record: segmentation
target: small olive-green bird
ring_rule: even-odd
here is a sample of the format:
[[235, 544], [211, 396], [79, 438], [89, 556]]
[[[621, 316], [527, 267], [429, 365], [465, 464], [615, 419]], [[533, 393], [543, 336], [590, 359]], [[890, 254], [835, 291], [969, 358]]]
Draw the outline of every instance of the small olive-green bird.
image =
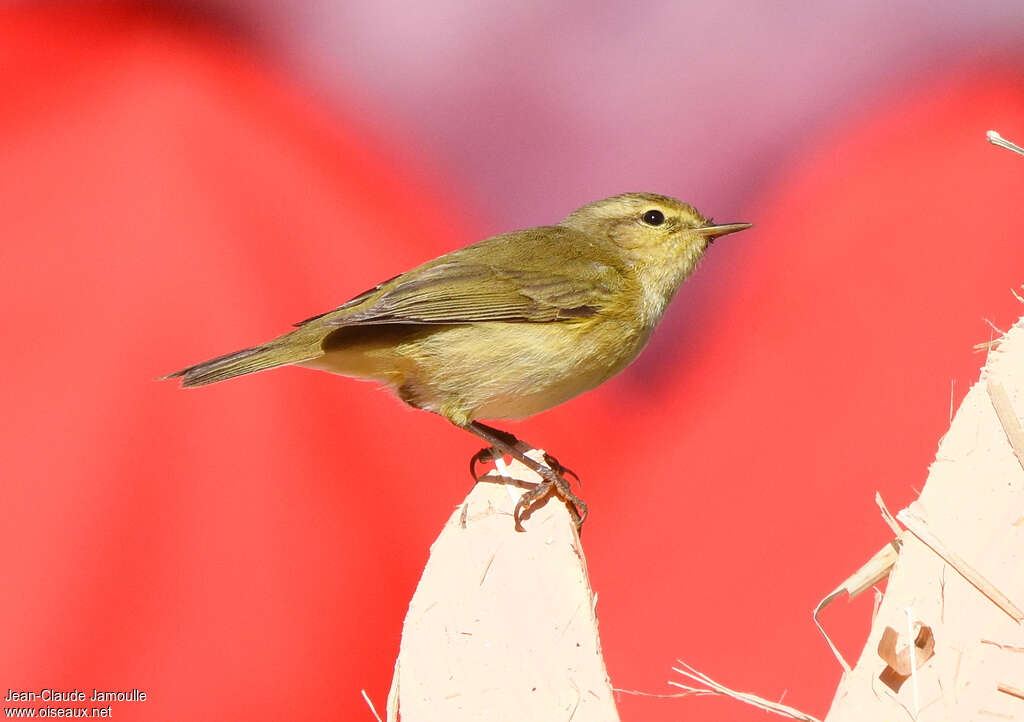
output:
[[525, 447], [514, 436], [480, 423], [480, 419], [520, 419], [542, 412], [597, 386], [623, 370], [639, 355], [681, 284], [691, 274], [715, 238], [751, 227], [746, 223], [715, 225], [691, 206], [669, 197], [647, 193], [627, 193], [582, 206], [556, 225], [536, 227], [495, 236], [442, 256], [377, 285], [333, 310], [300, 322], [296, 329], [266, 343], [194, 365], [165, 377], [181, 377], [183, 387], [199, 386], [284, 365], [297, 365], [380, 382], [410, 406], [434, 412], [485, 440], [489, 446], [474, 456], [470, 466], [508, 454], [534, 469], [545, 480], [524, 494], [514, 510], [516, 529], [534, 505], [553, 492], [564, 500], [578, 525], [586, 515], [586, 506], [571, 490], [563, 475], [569, 471], [548, 455], [546, 466], [524, 455]]

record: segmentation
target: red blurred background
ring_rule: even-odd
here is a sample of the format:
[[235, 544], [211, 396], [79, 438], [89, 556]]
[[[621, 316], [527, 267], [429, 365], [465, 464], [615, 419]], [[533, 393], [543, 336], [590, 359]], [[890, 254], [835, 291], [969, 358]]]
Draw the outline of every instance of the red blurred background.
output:
[[[1017, 3], [982, 3], [968, 22], [940, 10], [907, 34], [887, 23], [918, 12], [913, 2], [887, 9], [850, 3], [795, 18], [764, 16], [741, 2], [693, 19], [700, 28], [735, 27], [732, 45], [684, 43], [677, 60], [659, 39], [678, 6], [605, 4], [578, 27], [550, 22], [569, 9], [498, 10], [466, 18], [443, 2], [434, 35], [393, 7], [310, 5], [290, 18], [275, 4], [191, 3], [188, 7], [26, 4], [0, 14], [0, 301], [5, 309], [0, 458], [5, 509], [0, 529], [0, 684], [6, 689], [144, 689], [148, 700], [113, 704], [121, 719], [370, 719], [359, 689], [384, 706], [404, 613], [434, 536], [469, 487], [464, 463], [479, 444], [437, 418], [410, 410], [368, 384], [290, 368], [190, 393], [152, 379], [194, 361], [261, 341], [420, 261], [502, 230], [552, 222], [589, 200], [633, 189], [683, 196], [720, 221], [753, 221], [756, 229], [721, 242], [677, 299], [643, 359], [602, 389], [512, 428], [579, 470], [592, 512], [585, 541], [609, 672], [616, 687], [666, 694], [677, 657], [729, 685], [824, 715], [841, 671], [809, 618], [816, 602], [888, 540], [872, 498], [878, 489], [894, 510], [913, 499], [951, 415], [985, 359], [970, 348], [1022, 314], [1009, 290], [1024, 282], [1023, 160], [983, 142], [987, 128], [1024, 139], [1024, 58], [1003, 50], [1024, 25]], [[763, 714], [717, 698], [657, 699], [621, 695], [622, 719], [759, 719]], [[855, 658], [869, 626], [868, 596], [827, 610], [823, 619], [849, 660]], [[767, 51], [763, 36], [784, 25], [795, 41]]]

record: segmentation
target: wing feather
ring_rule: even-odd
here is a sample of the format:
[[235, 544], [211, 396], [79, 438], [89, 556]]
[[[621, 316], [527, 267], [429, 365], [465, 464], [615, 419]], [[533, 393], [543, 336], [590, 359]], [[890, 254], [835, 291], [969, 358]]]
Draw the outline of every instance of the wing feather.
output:
[[617, 268], [621, 266], [613, 249], [595, 242], [579, 232], [558, 226], [531, 229], [494, 237], [436, 259], [367, 291], [335, 310], [312, 318], [332, 326], [383, 324], [454, 324], [491, 321], [547, 323], [591, 316], [602, 308], [630, 282]]

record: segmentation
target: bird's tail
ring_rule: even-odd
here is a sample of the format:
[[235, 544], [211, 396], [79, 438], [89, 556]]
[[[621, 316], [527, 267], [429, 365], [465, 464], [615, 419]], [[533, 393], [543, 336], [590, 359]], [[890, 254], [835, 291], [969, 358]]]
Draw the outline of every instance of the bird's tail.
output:
[[324, 353], [318, 345], [295, 343], [290, 334], [262, 345], [238, 351], [208, 360], [162, 377], [164, 379], [180, 377], [182, 381], [182, 386], [187, 388], [215, 383], [239, 376], [313, 359]]

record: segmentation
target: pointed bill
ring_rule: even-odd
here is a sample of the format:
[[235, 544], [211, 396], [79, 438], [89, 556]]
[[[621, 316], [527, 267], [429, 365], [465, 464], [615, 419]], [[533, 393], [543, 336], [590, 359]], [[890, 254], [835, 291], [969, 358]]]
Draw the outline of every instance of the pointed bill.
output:
[[753, 225], [749, 223], [733, 223], [731, 224], [725, 224], [711, 225], [696, 229], [697, 234], [713, 239], [729, 234], [750, 228]]

